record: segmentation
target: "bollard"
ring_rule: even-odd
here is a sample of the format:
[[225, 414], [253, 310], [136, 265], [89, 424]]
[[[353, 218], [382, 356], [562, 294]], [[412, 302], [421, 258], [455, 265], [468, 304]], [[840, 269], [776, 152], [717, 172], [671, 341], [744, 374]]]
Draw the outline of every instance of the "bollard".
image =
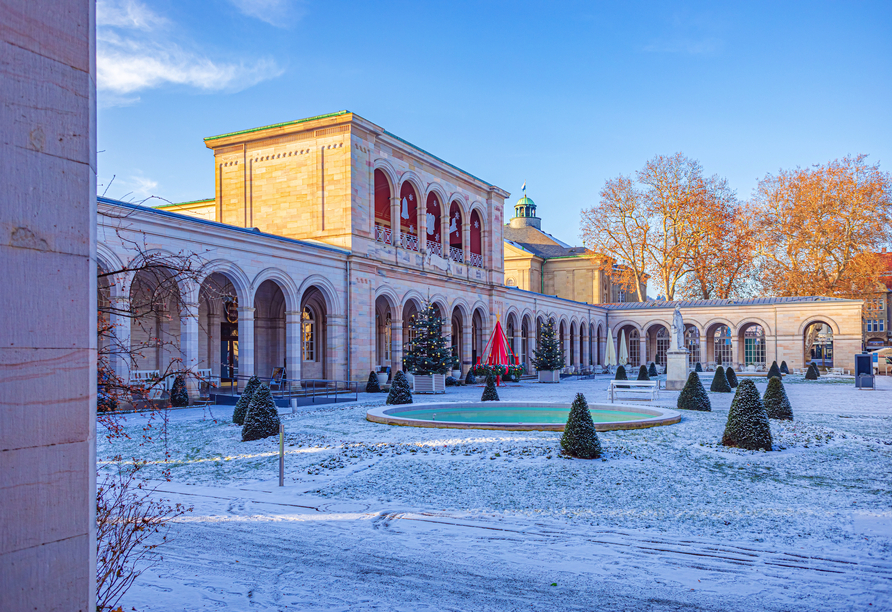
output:
[[279, 487], [284, 486], [284, 424], [280, 423], [279, 432]]

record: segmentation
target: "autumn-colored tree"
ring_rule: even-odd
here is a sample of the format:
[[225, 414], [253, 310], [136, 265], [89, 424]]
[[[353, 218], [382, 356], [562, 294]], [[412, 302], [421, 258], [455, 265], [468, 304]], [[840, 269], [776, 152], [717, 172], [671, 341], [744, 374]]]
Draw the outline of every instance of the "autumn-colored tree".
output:
[[777, 175], [767, 175], [758, 185], [754, 200], [761, 209], [760, 228], [761, 280], [766, 293], [783, 296], [827, 295], [845, 297], [856, 297], [875, 290], [881, 268], [875, 253], [892, 240], [892, 177], [879, 169], [879, 164], [869, 165], [864, 154], [806, 168], [780, 171]]
[[[649, 240], [650, 224], [644, 201], [631, 178], [621, 176], [607, 181], [600, 194], [601, 201], [588, 210], [583, 211], [581, 222], [581, 234], [586, 247], [603, 256], [601, 269], [610, 274], [613, 282], [625, 287], [629, 292], [634, 293], [640, 302], [646, 299], [643, 288], [646, 284], [648, 263], [646, 246]], [[620, 261], [621, 265], [613, 266], [614, 261]]]

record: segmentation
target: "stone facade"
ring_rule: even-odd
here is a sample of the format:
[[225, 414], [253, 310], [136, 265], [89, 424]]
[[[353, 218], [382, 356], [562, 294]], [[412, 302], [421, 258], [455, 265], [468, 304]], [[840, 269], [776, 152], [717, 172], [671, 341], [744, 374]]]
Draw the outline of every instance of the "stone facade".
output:
[[[608, 329], [616, 342], [625, 331], [638, 331], [638, 359], [660, 360], [658, 324], [667, 322], [673, 306], [665, 302], [604, 304], [617, 299], [617, 289], [592, 254], [547, 237], [539, 221], [503, 224], [502, 212], [508, 193], [442, 160], [357, 115], [343, 112], [205, 139], [214, 154], [217, 192], [213, 200], [148, 209], [100, 198], [101, 207], [128, 209], [125, 227], [104, 216], [99, 227], [100, 264], [119, 267], [134, 256], [127, 243], [135, 240], [166, 253], [193, 252], [203, 260], [203, 279], [198, 287], [182, 287], [183, 312], [161, 312], [157, 326], [133, 331], [135, 343], [155, 334], [173, 337], [187, 367], [211, 368], [217, 376], [226, 372], [225, 338], [238, 338], [238, 375], [269, 377], [274, 367], [286, 367], [288, 380], [314, 379], [364, 381], [373, 368], [400, 366], [412, 316], [427, 299], [437, 304], [464, 374], [478, 358], [498, 317], [521, 361], [530, 364], [540, 323], [554, 317], [571, 369], [604, 363]], [[729, 348], [738, 335], [749, 348], [754, 322], [760, 321], [759, 360], [779, 355], [795, 368], [805, 363], [804, 325], [820, 319], [832, 330], [836, 359], [847, 364], [859, 349], [861, 301], [806, 299], [792, 302], [682, 304], [683, 317], [705, 337], [723, 320]], [[149, 350], [139, 368], [161, 369], [175, 354]], [[128, 300], [131, 281], [116, 284], [109, 299]], [[754, 351], [737, 348], [734, 358], [723, 348], [724, 359], [746, 364]]]

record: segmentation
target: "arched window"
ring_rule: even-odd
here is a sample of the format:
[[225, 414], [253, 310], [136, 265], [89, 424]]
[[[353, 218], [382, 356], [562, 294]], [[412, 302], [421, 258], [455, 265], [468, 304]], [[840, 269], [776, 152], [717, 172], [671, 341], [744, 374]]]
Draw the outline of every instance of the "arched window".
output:
[[418, 207], [418, 198], [415, 189], [411, 183], [407, 181], [402, 185], [400, 192], [400, 229], [402, 236], [401, 242], [404, 249], [418, 251], [418, 226], [417, 228], [418, 217], [417, 213]]
[[693, 367], [697, 362], [701, 362], [700, 347], [700, 336], [699, 331], [694, 325], [687, 325], [685, 329], [685, 345], [688, 351], [689, 359], [689, 366]]
[[470, 253], [469, 262], [471, 266], [483, 268], [482, 245], [482, 231], [483, 233], [482, 221], [478, 213], [475, 209], [470, 216], [470, 243], [469, 247]]
[[374, 198], [375, 220], [375, 237], [376, 241], [388, 244], [392, 244], [391, 208], [391, 194], [390, 185], [383, 171], [379, 169], [374, 171]]
[[833, 367], [833, 332], [830, 326], [822, 322], [816, 322], [811, 324], [806, 328], [804, 336], [805, 350], [805, 359], [807, 363], [814, 363], [818, 366]]
[[426, 246], [428, 253], [442, 257], [441, 216], [441, 208], [439, 200], [436, 194], [432, 192], [427, 198], [426, 217]]
[[662, 325], [656, 334], [655, 358], [654, 361], [659, 365], [665, 367], [667, 364], [667, 354], [670, 344], [670, 338], [669, 331]]
[[448, 232], [449, 232], [449, 247], [450, 245], [449, 255], [451, 260], [460, 263], [464, 263], [462, 227], [463, 229], [463, 221], [459, 202], [453, 201], [450, 207], [450, 212]]
[[[628, 363], [633, 365], [641, 363], [640, 344], [640, 332], [636, 329], [633, 328], [628, 332], [627, 337]], [[631, 375], [631, 372], [626, 373]]]
[[761, 325], [752, 325], [745, 330], [744, 335], [744, 361], [745, 365], [764, 365], [766, 362], [766, 345], [764, 331]]
[[302, 312], [302, 361], [316, 362], [316, 319], [313, 309], [306, 305]]
[[714, 334], [714, 359], [716, 364], [721, 365], [731, 365], [733, 360], [733, 356], [731, 332], [728, 326], [722, 325], [717, 328]]

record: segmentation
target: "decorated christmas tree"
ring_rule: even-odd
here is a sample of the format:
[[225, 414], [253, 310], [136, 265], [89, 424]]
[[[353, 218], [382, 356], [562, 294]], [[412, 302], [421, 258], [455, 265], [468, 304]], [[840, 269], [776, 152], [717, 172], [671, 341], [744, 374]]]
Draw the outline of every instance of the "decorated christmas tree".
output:
[[495, 381], [494, 377], [491, 374], [486, 376], [486, 385], [481, 398], [481, 401], [499, 401], [500, 399], [496, 390]]
[[269, 388], [266, 384], [261, 384], [254, 392], [245, 418], [242, 433], [242, 441], [251, 441], [266, 438], [278, 434], [280, 422], [277, 410]]
[[752, 450], [772, 451], [772, 439], [769, 421], [763, 402], [754, 383], [751, 379], [744, 379], [740, 383], [730, 408], [726, 425], [722, 440], [722, 445]]
[[766, 390], [763, 396], [763, 402], [769, 419], [788, 420], [793, 420], [792, 408], [784, 388], [783, 383], [780, 377], [775, 377], [770, 379]]
[[561, 441], [561, 446], [565, 455], [585, 459], [593, 459], [601, 456], [602, 450], [584, 394], [578, 393], [572, 404], [571, 408]]
[[428, 301], [413, 317], [410, 326], [413, 333], [407, 347], [403, 361], [405, 370], [417, 375], [439, 374], [444, 375], [451, 370], [455, 361], [452, 354], [452, 348], [446, 344], [446, 339], [442, 334], [443, 319], [439, 315], [437, 307]]
[[239, 399], [236, 404], [233, 414], [233, 424], [243, 425], [253, 394], [260, 385], [260, 381], [256, 376], [252, 376], [249, 380]]
[[689, 375], [688, 379], [677, 400], [677, 407], [681, 409], [703, 411], [711, 411], [711, 403], [705, 389], [702, 384], [696, 371], [692, 371]]
[[387, 405], [413, 404], [411, 389], [408, 380], [401, 370], [394, 375], [390, 390], [386, 402]]
[[368, 393], [379, 393], [381, 390], [379, 383], [378, 378], [375, 372], [371, 372], [368, 379], [365, 391]]
[[729, 393], [732, 391], [728, 381], [723, 367], [719, 365], [716, 369], [711, 386], [710, 391], [714, 392]]
[[171, 405], [174, 407], [184, 407], [189, 405], [189, 399], [183, 375], [177, 375], [172, 386], [170, 397]]
[[532, 363], [537, 369], [543, 371], [550, 371], [559, 370], [563, 368], [565, 364], [565, 358], [560, 346], [560, 342], [555, 331], [555, 321], [550, 318], [543, 324], [540, 337], [538, 350], [533, 350], [534, 356]]
[[648, 368], [644, 365], [641, 365], [639, 369], [637, 380], [640, 381], [649, 381], [650, 379], [648, 372]]
[[733, 368], [729, 366], [725, 372], [727, 380], [729, 385], [732, 389], [737, 387], [739, 383], [736, 373]]

